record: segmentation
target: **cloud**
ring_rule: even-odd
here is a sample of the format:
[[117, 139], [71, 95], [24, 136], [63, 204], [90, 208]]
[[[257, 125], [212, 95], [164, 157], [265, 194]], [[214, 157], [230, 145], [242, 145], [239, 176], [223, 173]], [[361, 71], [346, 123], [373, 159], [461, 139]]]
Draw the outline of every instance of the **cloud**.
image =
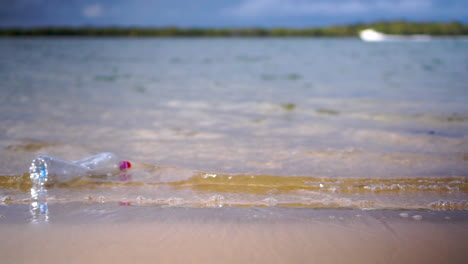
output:
[[308, 1], [306, 0], [244, 0], [239, 5], [225, 9], [224, 11], [229, 14], [234, 16], [245, 17], [272, 16], [286, 16], [309, 15], [341, 15], [360, 14], [378, 11], [383, 11], [391, 13], [403, 12], [415, 12], [427, 10], [431, 8], [432, 4], [431, 0], [377, 0], [373, 1], [357, 0], [341, 0], [337, 1], [317, 0]]
[[97, 17], [101, 16], [103, 11], [102, 8], [101, 4], [97, 3], [84, 7], [82, 10], [82, 12], [83, 16], [91, 18]]

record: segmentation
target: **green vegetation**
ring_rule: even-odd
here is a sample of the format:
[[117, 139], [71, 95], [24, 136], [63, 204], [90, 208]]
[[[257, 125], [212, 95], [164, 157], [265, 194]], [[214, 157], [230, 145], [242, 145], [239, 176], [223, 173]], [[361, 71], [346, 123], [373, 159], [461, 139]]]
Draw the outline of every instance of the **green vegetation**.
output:
[[320, 114], [329, 115], [335, 116], [339, 114], [339, 112], [335, 110], [331, 109], [323, 108], [318, 108], [320, 109], [316, 109], [316, 113]]
[[287, 111], [291, 111], [295, 109], [296, 107], [296, 105], [292, 103], [286, 103], [288, 104], [283, 104], [281, 105], [283, 109]]
[[292, 80], [297, 80], [301, 79], [301, 75], [292, 73], [293, 74], [289, 74], [287, 77], [287, 79]]
[[0, 28], [0, 36], [93, 36], [145, 37], [233, 37], [341, 37], [356, 36], [361, 29], [372, 28], [378, 31], [388, 34], [408, 35], [413, 34], [424, 34], [436, 36], [457, 36], [468, 35], [468, 24], [463, 24], [458, 22], [442, 23], [421, 23], [401, 21], [393, 21], [391, 22], [379, 22], [366, 24], [360, 23], [349, 25], [318, 28], [209, 28], [193, 28], [159, 27], [152, 28], [122, 27], [49, 27], [27, 28]]

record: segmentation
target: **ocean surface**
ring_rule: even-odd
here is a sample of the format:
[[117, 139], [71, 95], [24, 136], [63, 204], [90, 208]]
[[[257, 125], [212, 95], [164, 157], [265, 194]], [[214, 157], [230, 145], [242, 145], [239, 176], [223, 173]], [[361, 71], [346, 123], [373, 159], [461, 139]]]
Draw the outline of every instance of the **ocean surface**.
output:
[[[356, 39], [324, 39], [296, 38], [281, 39], [203, 38], [2, 38], [0, 44], [0, 205], [30, 205], [32, 221], [47, 221], [53, 218], [46, 205], [68, 203], [90, 203], [126, 206], [185, 207], [286, 207], [373, 210], [468, 210], [468, 41], [451, 39], [411, 42], [366, 43]], [[32, 159], [39, 155], [48, 155], [72, 161], [101, 152], [113, 152], [135, 165], [128, 172], [105, 177], [84, 177], [65, 184], [46, 187], [40, 202], [35, 198], [28, 172]]]

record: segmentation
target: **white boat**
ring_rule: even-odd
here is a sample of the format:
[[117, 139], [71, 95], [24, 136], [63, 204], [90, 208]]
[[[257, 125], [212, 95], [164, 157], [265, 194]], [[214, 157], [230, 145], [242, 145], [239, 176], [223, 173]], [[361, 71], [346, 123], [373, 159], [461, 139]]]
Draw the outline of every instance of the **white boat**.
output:
[[408, 36], [400, 35], [390, 35], [379, 32], [373, 29], [367, 29], [360, 31], [359, 35], [361, 39], [362, 40], [368, 42], [394, 41], [426, 41], [431, 39], [432, 38], [428, 35], [412, 35]]

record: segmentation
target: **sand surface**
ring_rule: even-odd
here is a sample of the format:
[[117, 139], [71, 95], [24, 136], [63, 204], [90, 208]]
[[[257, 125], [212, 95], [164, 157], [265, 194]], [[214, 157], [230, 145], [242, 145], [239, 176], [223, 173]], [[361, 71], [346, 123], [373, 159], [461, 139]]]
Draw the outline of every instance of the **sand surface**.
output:
[[1, 263], [295, 263], [465, 263], [468, 259], [468, 215], [462, 211], [441, 212], [427, 211], [405, 211], [319, 210], [286, 208], [163, 208], [130, 206], [100, 207], [96, 205], [52, 205], [47, 223], [27, 223], [27, 206], [0, 206], [0, 232], [3, 238], [0, 243]]

